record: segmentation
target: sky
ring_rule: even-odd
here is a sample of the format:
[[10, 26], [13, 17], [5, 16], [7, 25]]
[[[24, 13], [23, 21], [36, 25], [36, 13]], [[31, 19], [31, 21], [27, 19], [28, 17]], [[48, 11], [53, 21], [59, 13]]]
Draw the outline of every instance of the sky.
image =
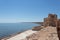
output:
[[49, 13], [56, 14], [57, 14], [60, 19], [60, 0], [0, 0], [0, 23], [10, 23], [23, 22], [39, 22], [43, 21], [43, 18], [47, 17]]

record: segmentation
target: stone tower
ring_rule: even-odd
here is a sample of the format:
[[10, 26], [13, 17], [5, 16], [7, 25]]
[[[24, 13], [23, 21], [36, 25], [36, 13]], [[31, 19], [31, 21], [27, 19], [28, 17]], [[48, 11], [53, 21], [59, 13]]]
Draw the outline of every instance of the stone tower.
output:
[[44, 26], [54, 26], [55, 28], [57, 20], [57, 15], [55, 14], [49, 14], [47, 18], [44, 18]]

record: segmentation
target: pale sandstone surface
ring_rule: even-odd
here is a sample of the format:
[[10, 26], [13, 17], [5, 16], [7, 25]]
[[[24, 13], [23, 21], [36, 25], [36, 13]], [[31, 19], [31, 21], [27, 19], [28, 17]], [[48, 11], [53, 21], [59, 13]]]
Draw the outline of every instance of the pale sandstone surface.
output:
[[27, 37], [25, 37], [27, 38], [22, 40], [59, 40], [58, 37], [57, 31], [56, 27], [47, 27], [45, 28], [44, 28], [36, 33], [33, 34]]
[[28, 36], [32, 34], [38, 32], [36, 31], [28, 30], [24, 32], [16, 35], [15, 36], [8, 39], [7, 38], [1, 39], [4, 40], [21, 40], [26, 38], [26, 36]]

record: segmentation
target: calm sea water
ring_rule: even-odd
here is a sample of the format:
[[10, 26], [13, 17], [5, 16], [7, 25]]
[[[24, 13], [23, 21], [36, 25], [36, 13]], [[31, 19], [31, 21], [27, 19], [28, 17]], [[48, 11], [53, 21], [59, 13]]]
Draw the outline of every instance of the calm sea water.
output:
[[0, 23], [0, 37], [2, 37], [10, 35], [15, 33], [24, 31], [30, 29], [32, 29], [32, 27], [39, 25], [34, 23], [30, 23], [24, 22], [26, 23]]

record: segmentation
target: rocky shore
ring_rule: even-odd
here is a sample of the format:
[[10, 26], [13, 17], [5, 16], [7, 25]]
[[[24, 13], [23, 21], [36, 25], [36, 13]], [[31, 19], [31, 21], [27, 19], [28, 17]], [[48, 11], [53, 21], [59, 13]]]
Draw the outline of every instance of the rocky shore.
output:
[[32, 34], [37, 32], [38, 31], [27, 30], [27, 31], [20, 33], [14, 36], [12, 34], [12, 37], [8, 38], [10, 37], [7, 37], [0, 40], [14, 40], [12, 39], [16, 40], [20, 40], [24, 39], [28, 36]]
[[43, 28], [42, 29], [38, 31], [32, 30], [28, 30], [19, 34], [18, 34], [15, 36], [8, 39], [7, 39], [6, 38], [1, 40], [5, 40], [59, 40], [56, 27], [51, 27], [50, 25], [49, 27]]
[[56, 27], [47, 27], [45, 28], [44, 28], [39, 31], [38, 32], [26, 37], [27, 38], [23, 40], [59, 40]]

